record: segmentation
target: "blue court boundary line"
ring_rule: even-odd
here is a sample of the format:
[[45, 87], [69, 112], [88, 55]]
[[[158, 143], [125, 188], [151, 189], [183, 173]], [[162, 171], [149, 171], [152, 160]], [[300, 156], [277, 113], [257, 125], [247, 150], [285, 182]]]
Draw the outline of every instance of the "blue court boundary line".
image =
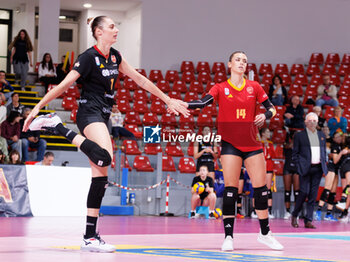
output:
[[333, 235], [319, 234], [281, 234], [276, 234], [277, 237], [281, 237], [300, 238], [316, 239], [323, 240], [335, 240], [350, 241], [350, 236]]

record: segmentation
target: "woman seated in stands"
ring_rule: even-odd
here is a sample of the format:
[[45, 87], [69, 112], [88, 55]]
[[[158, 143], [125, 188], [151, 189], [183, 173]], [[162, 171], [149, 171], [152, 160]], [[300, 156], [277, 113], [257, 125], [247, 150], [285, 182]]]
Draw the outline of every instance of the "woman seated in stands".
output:
[[286, 104], [287, 100], [287, 91], [285, 87], [283, 86], [283, 82], [282, 78], [278, 75], [275, 75], [272, 80], [272, 84], [270, 85], [269, 92], [269, 98], [271, 101], [273, 105], [280, 106]]
[[19, 152], [16, 150], [12, 150], [10, 153], [9, 157], [9, 161], [8, 164], [19, 165], [23, 165], [23, 162], [21, 161]]
[[56, 84], [57, 82], [56, 68], [55, 68], [53, 64], [51, 55], [49, 53], [45, 53], [41, 62], [38, 69], [38, 76], [40, 81], [44, 83], [45, 87], [45, 92], [46, 94], [49, 85], [52, 84]]

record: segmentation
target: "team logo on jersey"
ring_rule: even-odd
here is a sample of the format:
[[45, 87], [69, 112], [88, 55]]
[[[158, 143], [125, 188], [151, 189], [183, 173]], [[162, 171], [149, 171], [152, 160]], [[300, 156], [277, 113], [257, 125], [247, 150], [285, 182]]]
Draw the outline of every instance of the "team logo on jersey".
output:
[[254, 92], [253, 87], [250, 86], [246, 88], [246, 89], [248, 93], [249, 94], [253, 94], [253, 90]]
[[225, 95], [229, 95], [230, 93], [229, 89], [227, 88], [225, 88], [224, 91]]
[[104, 65], [102, 64], [101, 63], [100, 68], [104, 68]]
[[231, 93], [228, 97], [228, 98], [232, 98], [233, 97]]
[[116, 58], [113, 54], [111, 57], [112, 62], [115, 63], [116, 63]]
[[100, 66], [100, 61], [98, 57], [96, 55], [95, 59], [96, 65], [99, 66]]

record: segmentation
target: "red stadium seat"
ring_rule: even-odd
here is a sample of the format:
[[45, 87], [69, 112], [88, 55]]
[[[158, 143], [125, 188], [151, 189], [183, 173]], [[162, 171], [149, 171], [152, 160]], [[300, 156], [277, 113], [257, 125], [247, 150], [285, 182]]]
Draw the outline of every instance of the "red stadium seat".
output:
[[171, 90], [170, 87], [169, 82], [165, 80], [161, 79], [163, 80], [158, 80], [157, 85], [157, 87], [161, 90], [166, 93], [170, 91]]
[[204, 61], [201, 61], [197, 63], [196, 72], [198, 73], [204, 71], [210, 74], [210, 70], [209, 63]]
[[181, 135], [185, 137], [188, 135], [186, 134], [193, 134], [194, 132], [193, 126], [187, 125], [181, 125], [180, 123], [180, 128], [178, 133], [179, 137]]
[[143, 76], [147, 77], [145, 69], [136, 69], [136, 71], [143, 75]]
[[114, 89], [117, 90], [122, 88], [122, 86], [119, 78], [118, 77], [114, 85]]
[[304, 68], [303, 64], [293, 64], [291, 68], [290, 74], [293, 76], [299, 74], [304, 74], [305, 72], [304, 73]]
[[166, 155], [180, 157], [184, 156], [184, 154], [182, 150], [181, 146], [179, 142], [168, 142], [165, 148], [165, 151]]
[[71, 113], [70, 117], [70, 121], [71, 119], [75, 124], [76, 122], [76, 118], [77, 110], [79, 109], [75, 108], [74, 108]]
[[62, 104], [62, 108], [64, 108], [64, 110], [70, 111], [74, 109], [74, 108], [78, 108], [78, 105], [75, 97], [69, 97], [65, 96], [63, 99]]
[[226, 81], [227, 79], [226, 73], [218, 72], [216, 74], [215, 72], [214, 78], [215, 79], [213, 79], [215, 83], [220, 83]]
[[121, 161], [120, 165], [121, 163], [121, 168], [126, 168], [130, 171], [132, 171], [132, 168], [129, 163], [128, 159], [126, 155], [121, 155]]
[[139, 130], [137, 125], [131, 124], [126, 124], [125, 127], [126, 129], [132, 133], [133, 133], [136, 138], [142, 138], [142, 134], [144, 133]]
[[169, 70], [166, 72], [165, 79], [166, 80], [169, 82], [174, 82], [178, 80], [179, 80], [179, 75], [177, 71], [173, 70]]
[[255, 63], [247, 63], [247, 65], [245, 73], [246, 74], [248, 75], [249, 73], [249, 71], [253, 71], [256, 76], [258, 73], [257, 68]]
[[260, 80], [258, 74], [254, 74], [254, 81], [259, 82], [260, 82]]
[[310, 99], [312, 99], [315, 103], [316, 95], [316, 94], [311, 95], [307, 95], [305, 94], [303, 98], [302, 106], [305, 108], [309, 108], [308, 109], [310, 113], [310, 109], [311, 111], [313, 107], [313, 104], [306, 104], [306, 102]]
[[350, 94], [347, 94], [347, 96], [339, 96], [338, 98], [339, 106], [341, 106], [343, 108], [350, 106], [350, 96], [349, 96]]
[[162, 171], [171, 172], [175, 172], [176, 170], [173, 158], [170, 156], [162, 156]]
[[295, 75], [294, 83], [297, 84], [299, 84], [303, 86], [307, 86], [308, 84], [308, 80], [307, 76], [303, 73], [299, 73]]
[[269, 92], [269, 90], [270, 84], [264, 83], [260, 83], [261, 86], [264, 90], [267, 95]]
[[306, 89], [305, 94], [305, 95], [309, 95], [316, 96], [317, 94], [318, 84], [309, 84]]
[[301, 85], [297, 84], [293, 83], [295, 84], [292, 84], [289, 88], [288, 93], [288, 97], [291, 97], [295, 95], [300, 96], [304, 95], [303, 94], [303, 90]]
[[196, 167], [195, 163], [193, 159], [188, 157], [182, 157], [179, 162], [178, 168], [181, 174], [182, 173], [196, 173]]
[[264, 75], [268, 73], [272, 75], [273, 73], [272, 65], [268, 63], [262, 63], [259, 68], [259, 75]]
[[270, 121], [269, 128], [271, 130], [279, 129], [283, 128], [284, 124], [284, 121], [283, 116], [277, 116], [273, 117]]
[[178, 91], [170, 91], [168, 94], [169, 97], [171, 98], [178, 99], [182, 100], [181, 95], [182, 94]]
[[180, 72], [185, 72], [187, 71], [194, 72], [194, 65], [192, 61], [182, 61], [180, 70], [182, 71]]
[[345, 84], [341, 85], [341, 86], [338, 92], [338, 95], [341, 96], [343, 95], [344, 97], [344, 95], [347, 96], [350, 94], [350, 85], [348, 84]]
[[349, 74], [345, 76], [343, 80], [343, 84], [350, 84], [350, 74]]
[[198, 73], [198, 78], [197, 76], [198, 81], [203, 83], [207, 83], [212, 81], [212, 80], [210, 75], [211, 74], [205, 71], [202, 71]]
[[150, 108], [150, 111], [157, 114], [162, 114], [166, 113], [166, 109], [164, 103], [161, 101], [153, 101]]
[[286, 136], [286, 130], [282, 129], [277, 129], [277, 128], [273, 130], [272, 141], [275, 143], [279, 144], [283, 144], [285, 142]]
[[277, 144], [275, 150], [275, 158], [278, 159], [284, 159], [283, 148], [283, 144]]
[[134, 90], [138, 89], [138, 87], [135, 81], [134, 82], [131, 78], [127, 77], [124, 80], [124, 81], [123, 85], [124, 89]]
[[146, 143], [144, 149], [144, 153], [150, 155], [157, 155], [158, 153], [162, 153], [162, 149], [161, 144], [157, 143]]
[[183, 81], [177, 80], [179, 81], [175, 81], [173, 86], [172, 90], [175, 91], [183, 93], [186, 93], [188, 90], [185, 82]]
[[118, 77], [118, 79], [122, 80], [126, 80], [124, 79], [127, 78], [127, 75], [123, 74], [125, 73], [119, 72]]
[[128, 89], [122, 88], [124, 89], [118, 89], [117, 92], [116, 96], [117, 98], [118, 99], [131, 101], [133, 100], [131, 96], [130, 91]]
[[342, 116], [345, 117], [346, 119], [350, 119], [350, 106], [346, 107], [345, 106]]
[[191, 115], [188, 117], [186, 117], [181, 114], [180, 116], [180, 120], [179, 121], [180, 125], [187, 125], [193, 127], [194, 127], [195, 123], [194, 124], [194, 119], [193, 115]]
[[341, 76], [349, 75], [350, 73], [350, 65], [348, 64], [341, 64], [338, 71], [338, 75]]
[[350, 65], [350, 53], [345, 53], [343, 56], [341, 63], [341, 64], [345, 64]]
[[65, 95], [70, 97], [74, 97], [78, 99], [80, 97], [80, 93], [77, 86], [75, 85], [70, 86], [65, 92]]
[[336, 74], [336, 69], [334, 65], [335, 64], [325, 64], [323, 68], [322, 72], [323, 76], [325, 74]]
[[326, 59], [325, 63], [327, 64], [331, 64], [336, 65], [340, 64], [340, 57], [338, 53], [329, 53], [326, 58]]
[[317, 64], [319, 65], [324, 63], [324, 57], [322, 53], [312, 53], [309, 61], [309, 64]]
[[157, 117], [157, 115], [158, 114], [151, 112], [144, 114], [142, 122], [143, 126], [155, 126], [160, 123], [159, 122], [159, 121]]
[[134, 140], [124, 140], [123, 143], [123, 152], [130, 155], [140, 155], [141, 153], [141, 152], [138, 147], [137, 142]]
[[153, 172], [154, 170], [151, 165], [148, 157], [146, 156], [136, 156], [134, 160], [133, 168], [137, 170], [139, 172]]
[[124, 120], [126, 124], [130, 124], [141, 125], [141, 120], [139, 114], [136, 112], [131, 111], [126, 113], [125, 118]]
[[213, 124], [212, 116], [205, 114], [200, 114], [198, 117], [197, 121], [197, 125], [198, 127], [202, 127], [207, 126], [212, 128], [213, 126], [214, 128], [214, 122]]
[[42, 62], [37, 62], [35, 65], [35, 72], [37, 73], [40, 65], [41, 63]]
[[118, 107], [118, 110], [122, 113], [126, 113], [131, 111], [131, 107], [129, 101], [127, 100], [122, 100], [124, 99], [119, 100], [119, 98], [117, 103]]
[[214, 62], [212, 67], [212, 71], [210, 71], [214, 74], [218, 73], [216, 72], [221, 72], [225, 74], [226, 74], [226, 70], [225, 63], [221, 62]]
[[264, 74], [262, 78], [261, 83], [268, 85], [268, 86], [272, 84], [272, 80], [273, 76], [271, 73], [268, 73]]
[[324, 117], [327, 121], [334, 116], [334, 109], [336, 108], [332, 107], [326, 107], [326, 108], [325, 112]]
[[188, 146], [187, 150], [187, 154], [188, 156], [192, 156], [193, 158], [194, 154], [194, 142], [190, 142], [190, 144]]
[[151, 70], [149, 76], [149, 80], [151, 80], [153, 82], [158, 82], [159, 80], [163, 80], [163, 75], [161, 70]]
[[322, 84], [322, 78], [320, 74], [313, 74], [311, 78], [310, 83], [311, 84], [319, 85]]
[[149, 100], [148, 97], [147, 92], [143, 89], [137, 89], [139, 90], [135, 90], [134, 93], [133, 98], [134, 102], [140, 100], [141, 100], [145, 103]]
[[203, 85], [202, 82], [197, 81], [193, 81], [190, 83], [189, 90], [190, 92], [203, 93], [204, 91]]
[[151, 103], [155, 101], [162, 101], [160, 98], [152, 94], [151, 95], [150, 97]]
[[216, 105], [211, 104], [202, 109], [202, 114], [206, 114], [212, 116], [217, 116], [217, 110]]
[[194, 101], [192, 100], [197, 100], [199, 99], [198, 94], [199, 93], [192, 92], [187, 92], [185, 95], [184, 100], [185, 102]]
[[284, 161], [282, 160], [274, 160], [273, 163], [273, 169], [274, 173], [278, 176], [283, 176]]
[[174, 114], [171, 114], [167, 113], [162, 115], [161, 120], [162, 125], [172, 126], [176, 127], [177, 126], [177, 122]]
[[164, 125], [162, 125], [161, 133], [161, 137], [163, 138], [165, 137], [169, 137], [173, 135], [176, 135], [176, 130], [174, 126]]
[[217, 83], [214, 82], [208, 82], [206, 86], [205, 92], [209, 92], [212, 87]]
[[26, 160], [25, 165], [34, 165], [40, 161], [27, 161]]
[[309, 76], [311, 76], [315, 74], [320, 74], [321, 72], [320, 68], [318, 64], [309, 64], [307, 68], [306, 73]]
[[291, 85], [292, 81], [291, 76], [287, 73], [284, 73], [280, 74], [281, 79], [282, 77], [283, 85]]
[[338, 86], [340, 86], [340, 82], [341, 83], [339, 75], [335, 74], [331, 74], [330, 76], [330, 80], [331, 84]]
[[[276, 116], [274, 117], [282, 117], [283, 119], [283, 116], [286, 110], [286, 106], [275, 106], [276, 112]], [[262, 113], [264, 113], [266, 109], [262, 106]]]
[[275, 74], [281, 75], [282, 74], [289, 74], [289, 70], [287, 64], [277, 64], [275, 68]]
[[186, 83], [189, 83], [196, 80], [195, 77], [194, 72], [190, 71], [186, 71], [182, 73], [182, 76], [181, 80]]
[[133, 108], [135, 112], [139, 113], [144, 114], [149, 112], [149, 107], [148, 109], [147, 102], [144, 100], [135, 100]]

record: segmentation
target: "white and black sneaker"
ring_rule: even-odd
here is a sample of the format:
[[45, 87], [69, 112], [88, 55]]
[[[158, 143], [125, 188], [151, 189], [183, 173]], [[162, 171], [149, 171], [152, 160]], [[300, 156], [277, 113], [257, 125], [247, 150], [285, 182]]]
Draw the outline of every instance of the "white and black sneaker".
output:
[[83, 242], [81, 245], [81, 249], [82, 251], [93, 252], [99, 252], [106, 253], [113, 252], [116, 250], [115, 246], [105, 243], [105, 241], [101, 239], [100, 235], [97, 232], [96, 235], [94, 237], [86, 239], [84, 237]]
[[49, 113], [51, 114], [41, 115], [39, 116], [33, 120], [29, 126], [29, 130], [34, 131], [41, 130], [45, 130], [49, 129], [53, 130], [58, 124], [62, 123], [61, 119], [59, 117], [56, 113]]

